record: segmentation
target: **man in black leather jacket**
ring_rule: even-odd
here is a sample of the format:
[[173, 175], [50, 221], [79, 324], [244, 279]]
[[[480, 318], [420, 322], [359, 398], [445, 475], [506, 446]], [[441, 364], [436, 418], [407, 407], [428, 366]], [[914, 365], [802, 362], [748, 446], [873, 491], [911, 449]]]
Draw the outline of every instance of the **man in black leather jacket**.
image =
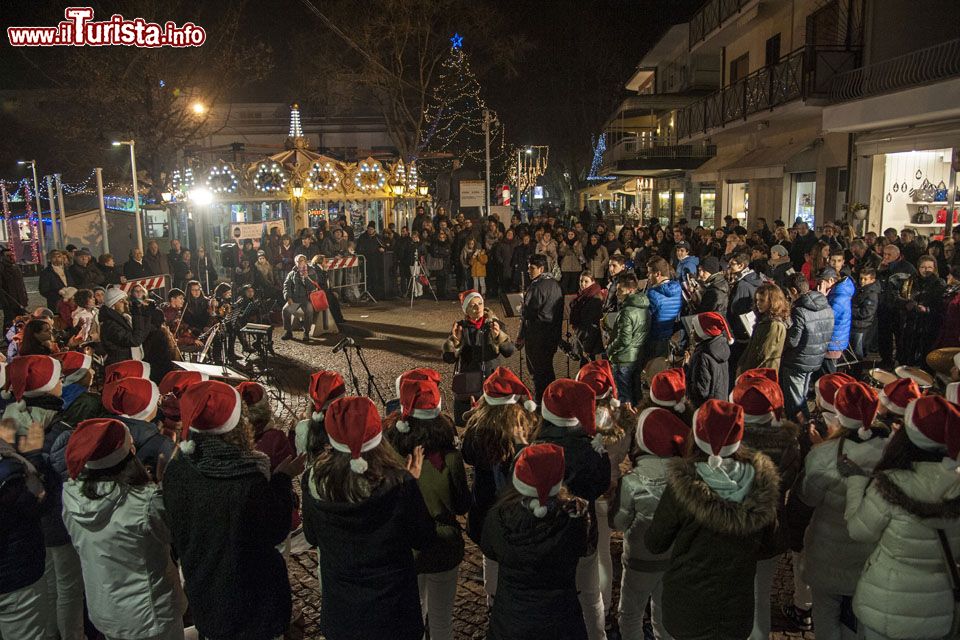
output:
[[528, 260], [528, 271], [531, 281], [524, 294], [521, 317], [521, 325], [516, 343], [518, 347], [526, 349], [526, 360], [534, 380], [535, 394], [535, 401], [539, 403], [545, 388], [556, 378], [552, 361], [561, 341], [564, 299], [559, 283], [546, 273], [547, 257], [542, 254], [533, 254]]

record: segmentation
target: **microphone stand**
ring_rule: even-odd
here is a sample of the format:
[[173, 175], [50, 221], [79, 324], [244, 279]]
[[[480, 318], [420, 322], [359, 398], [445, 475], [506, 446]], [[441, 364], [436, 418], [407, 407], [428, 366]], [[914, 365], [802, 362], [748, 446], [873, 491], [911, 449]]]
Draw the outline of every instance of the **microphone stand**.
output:
[[354, 370], [351, 354], [348, 348], [344, 348], [343, 352], [347, 366], [349, 377], [352, 382], [354, 389], [354, 393], [359, 396], [360, 395], [358, 378]]
[[[382, 406], [386, 407], [386, 401], [376, 382], [375, 376], [370, 369], [363, 354], [362, 349], [359, 344], [354, 344], [358, 358], [367, 375], [367, 381], [366, 396], [371, 397], [371, 392], [375, 392]], [[354, 378], [355, 389], [356, 387], [356, 379]]]

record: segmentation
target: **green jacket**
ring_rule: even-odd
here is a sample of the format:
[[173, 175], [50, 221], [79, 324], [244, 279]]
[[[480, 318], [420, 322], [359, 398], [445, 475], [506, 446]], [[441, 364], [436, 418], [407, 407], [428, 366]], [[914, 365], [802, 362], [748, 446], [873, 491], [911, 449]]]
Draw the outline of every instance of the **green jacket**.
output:
[[779, 371], [781, 358], [786, 338], [786, 332], [787, 328], [784, 322], [765, 316], [758, 320], [747, 346], [738, 363], [738, 375], [749, 369], [758, 368], [770, 368]]
[[607, 348], [607, 353], [611, 362], [617, 364], [629, 364], [638, 360], [650, 329], [650, 322], [649, 301], [645, 293], [639, 291], [627, 296], [624, 300], [611, 333], [611, 338]]
[[471, 496], [462, 457], [458, 450], [444, 452], [442, 459], [442, 469], [438, 470], [431, 460], [432, 456], [424, 460], [418, 484], [429, 514], [433, 518], [438, 539], [436, 543], [414, 554], [418, 574], [448, 571], [458, 566], [464, 557], [464, 543], [457, 517], [466, 514], [470, 506]]

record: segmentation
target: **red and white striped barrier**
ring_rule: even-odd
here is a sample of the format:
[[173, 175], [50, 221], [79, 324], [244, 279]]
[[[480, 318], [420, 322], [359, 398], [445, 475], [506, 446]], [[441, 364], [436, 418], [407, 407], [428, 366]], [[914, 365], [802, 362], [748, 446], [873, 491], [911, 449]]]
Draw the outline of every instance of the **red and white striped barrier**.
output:
[[146, 290], [163, 289], [167, 288], [167, 280], [170, 276], [164, 275], [154, 276], [129, 280], [119, 285], [120, 289], [127, 293], [129, 293], [135, 285], [142, 285]]
[[358, 266], [359, 262], [358, 256], [347, 256], [349, 257], [332, 258], [324, 261], [324, 269], [329, 270], [349, 268]]

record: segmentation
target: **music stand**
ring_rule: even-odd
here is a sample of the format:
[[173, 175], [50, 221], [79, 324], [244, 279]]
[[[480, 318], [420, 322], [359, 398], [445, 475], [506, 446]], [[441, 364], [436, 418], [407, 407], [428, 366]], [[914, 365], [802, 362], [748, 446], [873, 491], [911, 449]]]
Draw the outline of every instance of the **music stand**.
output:
[[226, 365], [216, 364], [208, 364], [185, 361], [173, 361], [173, 364], [187, 371], [192, 371], [204, 374], [210, 378], [223, 380], [234, 384], [249, 380], [248, 376], [242, 372]]

